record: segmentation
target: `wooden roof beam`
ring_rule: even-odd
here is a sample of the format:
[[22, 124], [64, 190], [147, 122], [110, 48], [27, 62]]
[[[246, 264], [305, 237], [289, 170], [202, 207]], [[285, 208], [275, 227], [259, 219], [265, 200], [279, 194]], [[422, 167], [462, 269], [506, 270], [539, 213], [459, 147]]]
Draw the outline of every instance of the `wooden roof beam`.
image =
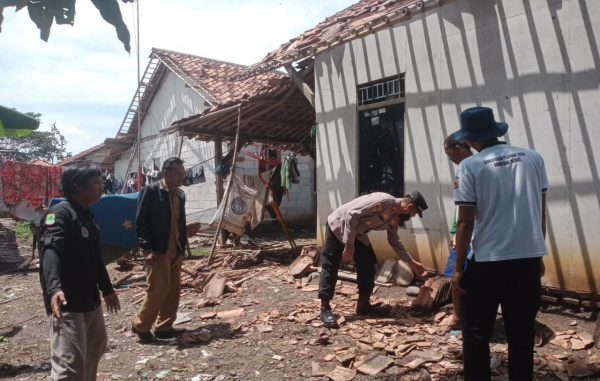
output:
[[300, 90], [307, 99], [313, 108], [314, 110], [315, 104], [315, 96], [313, 91], [304, 80], [301, 76], [291, 64], [284, 65], [286, 70], [295, 84]]

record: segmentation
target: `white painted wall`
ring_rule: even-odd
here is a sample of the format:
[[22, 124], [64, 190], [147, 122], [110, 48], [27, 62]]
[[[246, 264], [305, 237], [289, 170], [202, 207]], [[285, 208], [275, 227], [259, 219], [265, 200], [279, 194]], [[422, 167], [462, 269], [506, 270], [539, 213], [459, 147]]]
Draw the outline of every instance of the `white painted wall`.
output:
[[[190, 88], [177, 76], [169, 72], [164, 80], [151, 105], [148, 113], [141, 126], [142, 143], [140, 152], [144, 167], [152, 168], [154, 158], [160, 167], [167, 158], [177, 156], [181, 140], [176, 134], [159, 134], [160, 130], [169, 127], [173, 122], [199, 113], [206, 108], [203, 98]], [[184, 139], [181, 156], [187, 168], [203, 162], [207, 182], [188, 186], [183, 188], [186, 193], [186, 211], [189, 220], [195, 220], [205, 223], [209, 222], [216, 211], [217, 205], [214, 165], [214, 143]], [[301, 184], [294, 185], [290, 191], [290, 200], [285, 196], [281, 206], [282, 214], [289, 225], [312, 224], [314, 217], [313, 164], [309, 156], [298, 156], [301, 175]], [[238, 156], [245, 158], [238, 163], [237, 175], [258, 174], [258, 165], [256, 160], [246, 156], [244, 152], [258, 152], [259, 146], [249, 146], [244, 148]], [[123, 153], [118, 161], [114, 163], [116, 179], [125, 179], [131, 152], [130, 150]], [[132, 164], [133, 172], [138, 166], [137, 157]], [[223, 146], [224, 154], [229, 148], [225, 142]]]
[[[506, 121], [510, 125], [507, 139], [511, 144], [536, 149], [544, 156], [550, 181], [548, 196], [548, 244], [551, 254], [546, 261], [547, 273], [543, 283], [554, 287], [597, 291], [600, 286], [600, 277], [592, 270], [600, 267], [600, 195], [599, 154], [593, 150], [600, 142], [600, 131], [595, 124], [600, 117], [600, 1], [547, 0], [464, 0], [453, 2], [423, 14], [415, 15], [410, 21], [344, 45], [318, 56], [315, 65], [317, 119], [318, 123], [317, 148], [318, 239], [321, 244], [327, 216], [333, 209], [357, 196], [357, 148], [356, 87], [360, 84], [406, 72], [405, 185], [407, 190], [418, 189], [424, 194], [430, 207], [423, 220], [413, 219], [400, 234], [413, 256], [439, 271], [445, 265], [448, 252], [449, 228], [453, 210], [452, 188], [453, 166], [443, 153], [443, 138], [459, 128], [460, 110], [477, 105], [493, 107], [498, 120]], [[372, 234], [372, 240], [380, 260], [393, 255], [384, 235]]]

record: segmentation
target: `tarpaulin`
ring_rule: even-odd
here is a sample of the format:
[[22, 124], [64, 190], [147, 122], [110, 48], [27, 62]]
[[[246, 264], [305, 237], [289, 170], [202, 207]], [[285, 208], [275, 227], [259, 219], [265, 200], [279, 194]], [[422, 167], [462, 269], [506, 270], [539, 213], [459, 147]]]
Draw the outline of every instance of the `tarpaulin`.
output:
[[[93, 214], [96, 221], [100, 228], [101, 243], [104, 244], [134, 249], [138, 247], [136, 239], [135, 226], [135, 218], [137, 203], [139, 192], [119, 195], [108, 195], [102, 196], [99, 202], [91, 205], [89, 207]], [[63, 199], [51, 199], [50, 207], [64, 200]]]

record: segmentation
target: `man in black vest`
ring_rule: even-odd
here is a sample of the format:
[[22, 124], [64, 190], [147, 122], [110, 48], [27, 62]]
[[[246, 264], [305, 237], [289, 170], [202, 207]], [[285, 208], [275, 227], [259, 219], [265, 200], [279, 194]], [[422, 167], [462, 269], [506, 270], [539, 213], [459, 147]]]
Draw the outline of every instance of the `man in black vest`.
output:
[[[139, 195], [136, 216], [136, 231], [138, 244], [145, 256], [148, 288], [141, 308], [133, 322], [132, 331], [137, 334], [142, 343], [156, 342], [158, 338], [172, 338], [184, 331], [172, 327], [176, 319], [180, 296], [183, 255], [186, 244], [186, 238], [197, 233], [200, 227], [200, 223], [192, 223], [186, 226], [185, 205], [185, 194], [181, 189], [185, 175], [185, 170], [181, 159], [174, 157], [164, 161], [162, 171], [163, 179], [148, 185], [143, 188]], [[155, 328], [154, 335], [150, 331], [154, 323]]]

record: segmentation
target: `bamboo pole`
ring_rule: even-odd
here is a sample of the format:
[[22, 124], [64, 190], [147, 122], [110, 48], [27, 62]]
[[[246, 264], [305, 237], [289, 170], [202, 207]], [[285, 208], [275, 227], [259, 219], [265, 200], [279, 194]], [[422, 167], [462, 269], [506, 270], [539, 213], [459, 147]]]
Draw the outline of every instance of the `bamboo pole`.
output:
[[238, 117], [236, 133], [234, 149], [234, 154], [231, 167], [230, 174], [230, 179], [227, 185], [224, 198], [223, 207], [221, 215], [218, 226], [213, 238], [213, 243], [210, 254], [208, 258], [207, 267], [209, 267], [211, 263], [212, 259], [214, 255], [218, 237], [222, 228], [223, 220], [229, 199], [233, 182], [233, 178], [237, 160], [239, 139], [241, 120], [241, 103], [238, 109]]

